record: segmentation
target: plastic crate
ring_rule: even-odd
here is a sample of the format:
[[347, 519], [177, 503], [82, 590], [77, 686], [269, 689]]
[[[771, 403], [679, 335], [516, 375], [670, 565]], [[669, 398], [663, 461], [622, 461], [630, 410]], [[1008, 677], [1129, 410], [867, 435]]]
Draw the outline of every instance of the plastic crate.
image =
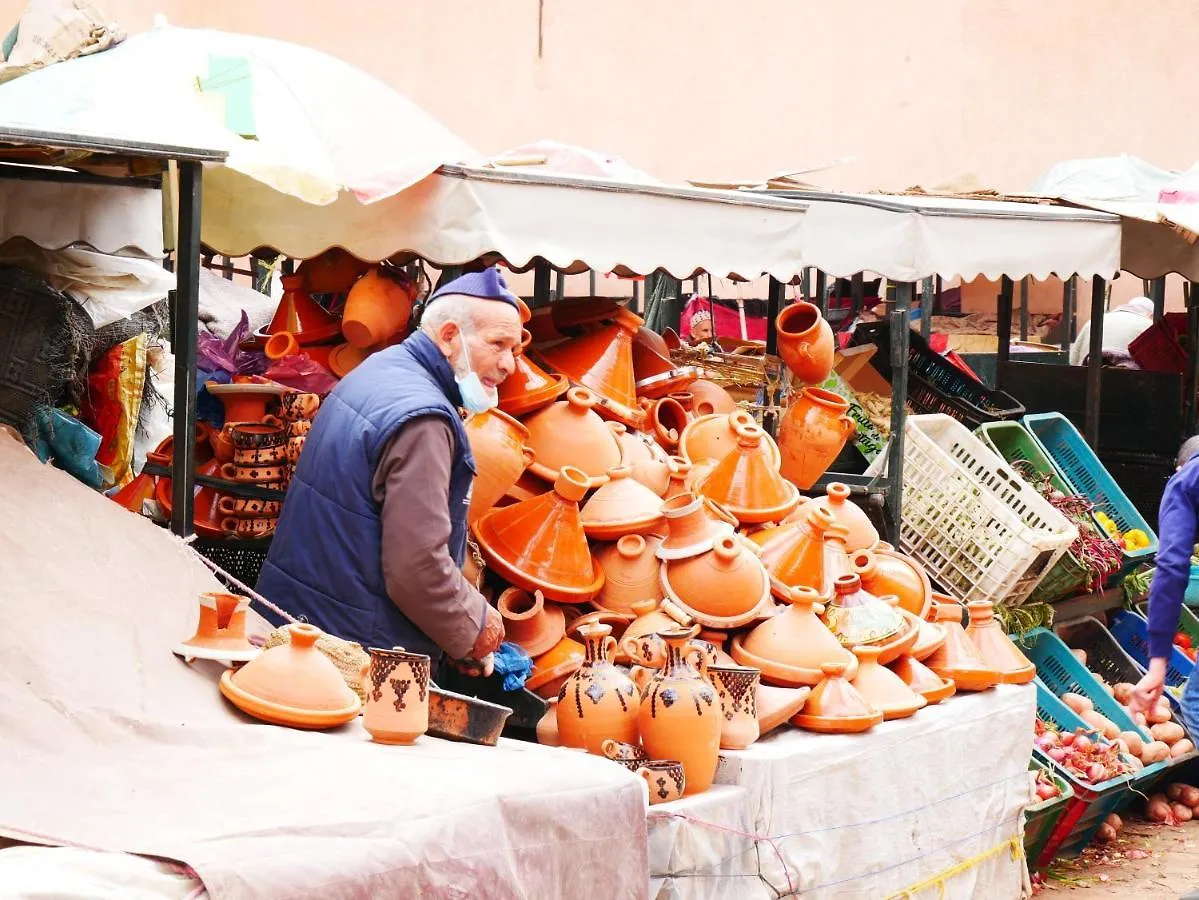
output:
[[[1148, 665], [1149, 654], [1148, 643], [1148, 624], [1146, 619], [1136, 613], [1121, 609], [1113, 617], [1110, 630], [1120, 645], [1133, 660], [1143, 671]], [[1166, 684], [1168, 689], [1164, 692], [1175, 711], [1181, 710], [1181, 702], [1178, 695], [1194, 667], [1194, 663], [1176, 647], [1172, 646], [1170, 655], [1167, 659]]]
[[1072, 423], [1058, 412], [1025, 415], [1022, 421], [1027, 429], [1077, 492], [1087, 498], [1094, 506], [1114, 520], [1122, 533], [1135, 529], [1141, 529], [1149, 537], [1149, 547], [1134, 551], [1122, 550], [1126, 570], [1147, 560], [1156, 554], [1158, 546], [1157, 537], [1145, 519], [1129, 499]]
[[[1156, 322], [1130, 342], [1128, 349], [1129, 353], [1142, 370], [1181, 375], [1185, 374], [1188, 360], [1188, 355], [1181, 342], [1176, 327], [1168, 320]], [[1185, 334], [1185, 320], [1183, 324]]]
[[1045, 771], [1062, 793], [1057, 797], [1036, 802], [1025, 809], [1023, 844], [1027, 863], [1030, 871], [1037, 871], [1038, 861], [1048, 848], [1050, 858], [1056, 854], [1058, 847], [1049, 847], [1049, 842], [1061, 817], [1066, 811], [1069, 801], [1073, 799], [1074, 791], [1067, 781], [1050, 766], [1042, 763], [1038, 760], [1030, 760], [1029, 771]]
[[989, 600], [997, 604], [1017, 605], [1024, 602], [1077, 536], [1077, 529], [961, 423], [945, 415], [910, 416], [905, 423], [903, 502], [900, 529], [903, 550], [917, 559], [946, 591], [961, 601]]
[[[1191, 640], [1192, 646], [1199, 647], [1199, 617], [1185, 605], [1180, 608], [1180, 619], [1178, 631], [1187, 635]], [[1148, 601], [1143, 601], [1135, 605], [1135, 611], [1148, 621]], [[1192, 578], [1195, 572], [1194, 567], [1192, 571]]]

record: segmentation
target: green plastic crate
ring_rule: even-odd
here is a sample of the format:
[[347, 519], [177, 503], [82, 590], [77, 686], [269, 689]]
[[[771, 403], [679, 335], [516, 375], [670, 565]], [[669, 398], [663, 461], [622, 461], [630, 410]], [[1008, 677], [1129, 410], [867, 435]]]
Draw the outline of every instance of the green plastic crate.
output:
[[1066, 781], [1049, 766], [1043, 764], [1036, 760], [1030, 760], [1029, 771], [1046, 771], [1062, 793], [1057, 797], [1038, 802], [1026, 808], [1023, 841], [1026, 859], [1030, 872], [1034, 872], [1043, 867], [1038, 864], [1047, 849], [1052, 849], [1048, 855], [1051, 859], [1057, 849], [1047, 847], [1058, 823], [1074, 795], [1074, 791]]

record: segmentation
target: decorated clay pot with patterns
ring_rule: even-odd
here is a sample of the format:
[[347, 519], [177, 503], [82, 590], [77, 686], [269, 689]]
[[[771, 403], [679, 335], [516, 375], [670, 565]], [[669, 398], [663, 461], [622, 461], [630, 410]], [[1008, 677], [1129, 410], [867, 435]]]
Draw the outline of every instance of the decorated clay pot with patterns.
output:
[[617, 647], [609, 626], [601, 624], [584, 625], [578, 632], [586, 647], [584, 662], [576, 672], [566, 679], [559, 694], [557, 712], [559, 738], [563, 746], [584, 748], [595, 755], [603, 755], [603, 744], [608, 739], [632, 744], [638, 738], [637, 723], [639, 694], [632, 680], [609, 660]]
[[410, 744], [427, 731], [429, 722], [429, 702], [430, 656], [407, 652], [400, 648], [387, 649], [370, 648], [370, 663], [363, 670], [363, 682], [366, 689], [366, 702], [362, 723], [375, 742], [387, 744]]
[[686, 769], [680, 760], [655, 760], [646, 762], [637, 767], [636, 774], [645, 780], [649, 790], [649, 804], [654, 805], [680, 799], [686, 792]]
[[799, 380], [808, 384], [820, 384], [829, 377], [833, 364], [835, 346], [831, 328], [815, 305], [800, 300], [783, 309], [776, 318], [776, 324], [779, 355]]
[[286, 431], [281, 425], [265, 423], [247, 422], [233, 424], [229, 429], [229, 437], [234, 449], [235, 459], [237, 451], [247, 451], [264, 450], [284, 446], [287, 435]]
[[848, 415], [849, 403], [835, 393], [815, 387], [807, 387], [800, 391], [786, 411], [779, 425], [778, 444], [782, 459], [781, 474], [802, 490], [810, 489], [820, 478], [836, 458], [856, 429], [856, 425]]
[[311, 420], [302, 419], [289, 423], [287, 430], [289, 437], [302, 437], [307, 436], [310, 432], [313, 424]]
[[241, 518], [231, 516], [221, 521], [222, 528], [227, 534], [243, 537], [263, 537], [273, 534], [279, 520], [275, 517]]
[[495, 506], [498, 502], [514, 485], [535, 458], [535, 453], [528, 444], [529, 432], [522, 424], [502, 411], [494, 409], [470, 416], [464, 425], [472, 453], [475, 457], [477, 473], [474, 480], [467, 519], [471, 524]]
[[617, 661], [630, 663], [653, 669], [661, 668], [666, 662], [666, 647], [658, 636], [661, 631], [693, 626], [693, 620], [671, 601], [663, 599], [659, 601], [645, 600], [634, 604], [629, 611], [636, 617], [627, 627], [619, 642]]
[[237, 467], [246, 467], [279, 465], [288, 461], [289, 449], [287, 444], [281, 446], [258, 449], [243, 450], [235, 449], [233, 455], [233, 464]]
[[297, 464], [307, 439], [305, 436], [289, 437], [286, 452], [286, 458], [288, 463], [293, 467]]
[[289, 423], [304, 420], [311, 420], [316, 414], [320, 406], [320, 398], [318, 394], [296, 391], [291, 391], [281, 396], [279, 400], [280, 410], [280, 418]]
[[759, 738], [759, 724], [757, 716], [756, 695], [760, 679], [760, 672], [754, 668], [738, 666], [708, 666], [708, 676], [715, 688], [720, 699], [723, 719], [722, 723], [720, 745], [722, 749], [739, 750], [745, 749]]
[[250, 518], [271, 518], [279, 515], [281, 505], [279, 501], [250, 498], [237, 498], [230, 496], [222, 496], [218, 501], [218, 509], [225, 517]]
[[245, 484], [261, 484], [284, 482], [288, 477], [287, 464], [283, 462], [277, 464], [240, 466], [234, 463], [223, 465], [220, 470], [221, 477], [227, 480]]
[[609, 759], [622, 765], [631, 771], [636, 772], [638, 768], [650, 760], [644, 749], [635, 743], [624, 742], [608, 739], [602, 743], [602, 754]]

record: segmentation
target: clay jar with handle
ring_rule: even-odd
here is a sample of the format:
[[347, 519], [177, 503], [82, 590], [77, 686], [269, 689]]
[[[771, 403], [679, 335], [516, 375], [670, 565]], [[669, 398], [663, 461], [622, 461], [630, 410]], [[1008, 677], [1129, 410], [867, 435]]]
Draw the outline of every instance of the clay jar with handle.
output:
[[659, 496], [631, 476], [631, 468], [618, 465], [608, 471], [608, 481], [599, 487], [581, 507], [580, 520], [587, 537], [596, 540], [615, 540], [624, 535], [636, 533], [650, 533], [662, 530], [662, 502]]
[[781, 471], [783, 476], [803, 490], [810, 489], [834, 461], [856, 429], [855, 423], [848, 416], [849, 402], [834, 393], [816, 387], [807, 387], [800, 391], [786, 411], [779, 425], [778, 444], [782, 459]]
[[743, 750], [758, 739], [760, 732], [756, 702], [756, 696], [760, 680], [759, 670], [750, 667], [709, 665], [707, 673], [718, 694], [722, 711], [722, 723], [720, 745], [722, 749]]
[[467, 514], [468, 523], [473, 523], [496, 504], [515, 484], [525, 470], [535, 460], [535, 453], [528, 444], [529, 432], [520, 422], [503, 412], [494, 409], [470, 416], [464, 424], [472, 453], [475, 457], [477, 473], [472, 488], [471, 499]]
[[776, 324], [779, 355], [799, 380], [808, 384], [819, 384], [827, 379], [832, 369], [834, 357], [834, 341], [831, 328], [816, 306], [807, 302], [799, 301], [782, 310], [776, 318]]
[[509, 588], [501, 593], [497, 601], [497, 608], [504, 621], [506, 639], [518, 645], [532, 658], [536, 658], [548, 652], [565, 636], [566, 631], [564, 611], [553, 604], [546, 604], [540, 590], [532, 593], [515, 588]]
[[601, 608], [633, 617], [633, 606], [647, 600], [657, 602], [665, 596], [659, 578], [660, 562], [654, 553], [663, 540], [659, 537], [634, 534], [621, 537], [618, 542], [593, 549], [594, 557], [605, 573], [605, 583], [594, 603]]
[[374, 267], [354, 283], [347, 296], [341, 323], [342, 334], [351, 345], [363, 349], [384, 343], [402, 332], [407, 326], [416, 292], [413, 285], [397, 275], [386, 272], [379, 267]]
[[860, 550], [873, 549], [879, 540], [879, 535], [866, 512], [850, 500], [851, 491], [848, 485], [834, 481], [827, 486], [825, 496], [815, 498], [802, 505], [783, 521], [790, 522], [802, 515], [806, 507], [813, 504], [821, 506], [829, 510], [838, 524], [843, 525], [847, 530], [846, 544], [850, 553]]
[[666, 595], [691, 617], [706, 627], [726, 629], [738, 628], [751, 622], [769, 601], [770, 591], [769, 577], [757, 557], [733, 535], [725, 534], [716, 539], [712, 550], [698, 556], [664, 563], [660, 570], [661, 586]]
[[559, 739], [563, 746], [582, 748], [593, 754], [602, 755], [604, 742], [610, 740], [633, 744], [638, 738], [637, 724], [639, 693], [633, 681], [609, 660], [617, 647], [609, 626], [602, 624], [583, 625], [577, 632], [585, 644], [585, 658], [581, 667], [566, 680], [560, 691], [557, 713]]
[[924, 665], [941, 677], [953, 680], [958, 690], [977, 691], [985, 690], [1001, 682], [1001, 673], [985, 661], [961, 624], [962, 607], [951, 598], [934, 595], [934, 611], [936, 622], [945, 629], [946, 638], [941, 647], [924, 661]]
[[825, 534], [833, 522], [832, 515], [822, 508], [816, 507], [810, 509], [804, 522], [782, 530], [779, 536], [761, 546], [761, 561], [770, 575], [774, 592], [780, 599], [787, 600], [793, 587], [806, 587], [823, 592], [825, 588]]
[[856, 674], [857, 660], [836, 638], [818, 617], [825, 607], [820, 603], [821, 595], [810, 588], [793, 588], [790, 593], [790, 607], [760, 624], [747, 634], [734, 637], [730, 653], [739, 664], [759, 668], [765, 682], [786, 687], [810, 686], [819, 683], [823, 676], [822, 667], [828, 663], [841, 663], [851, 675]]
[[651, 681], [641, 702], [637, 722], [646, 751], [653, 759], [675, 759], [682, 763], [686, 779], [685, 794], [694, 794], [706, 791], [714, 779], [720, 748], [722, 714], [716, 690], [706, 676], [706, 661], [700, 651], [690, 643], [695, 628], [670, 630], [658, 633], [667, 647], [667, 659], [660, 676]]
[[717, 539], [733, 531], [733, 527], [726, 522], [719, 521], [711, 515], [702, 498], [688, 492], [684, 492], [668, 499], [662, 504], [661, 510], [666, 522], [667, 536], [655, 552], [659, 559], [668, 560], [685, 559], [708, 552], [714, 545]]
[[919, 564], [904, 555], [877, 548], [872, 551], [858, 551], [851, 556], [854, 572], [859, 575], [864, 587], [876, 596], [893, 595], [897, 597], [900, 607], [923, 619], [931, 609], [932, 589], [926, 574]]
[[991, 601], [976, 600], [967, 603], [969, 622], [966, 633], [986, 663], [999, 672], [1001, 683], [1010, 684], [1025, 684], [1033, 680], [1036, 674], [1036, 666], [1030, 662], [1008, 637], [994, 615], [993, 605]]
[[822, 667], [823, 678], [812, 692], [802, 712], [791, 719], [792, 724], [802, 729], [826, 733], [855, 733], [868, 730], [881, 723], [884, 718], [883, 712], [872, 707], [847, 679], [846, 667], [838, 662]]
[[429, 723], [429, 702], [430, 656], [410, 652], [398, 647], [390, 649], [370, 648], [370, 662], [363, 667], [362, 677], [366, 692], [366, 701], [362, 723], [375, 742], [386, 744], [410, 744], [427, 731]]
[[655, 760], [642, 763], [636, 770], [636, 774], [644, 779], [648, 788], [650, 806], [677, 800], [686, 793], [687, 780], [685, 767], [680, 760]]
[[696, 491], [714, 500], [734, 515], [741, 524], [777, 521], [794, 510], [800, 499], [799, 490], [779, 474], [777, 465], [765, 443], [766, 433], [758, 425], [739, 422], [734, 425], [737, 444], [696, 487]]
[[657, 636], [658, 632], [685, 627], [690, 627], [694, 624], [691, 618], [670, 600], [653, 601], [646, 600], [634, 604], [630, 611], [636, 616], [626, 629], [619, 643], [618, 661], [631, 663], [649, 668], [660, 668], [666, 661], [665, 647]]
[[678, 400], [671, 397], [664, 397], [651, 402], [648, 406], [646, 427], [661, 447], [673, 454], [677, 449], [681, 435], [690, 421], [690, 416]]
[[606, 482], [609, 469], [620, 465], [621, 451], [616, 437], [594, 410], [598, 401], [595, 395], [585, 389], [575, 387], [567, 391], [565, 400], [556, 402], [536, 411], [524, 420], [536, 458], [529, 466], [530, 471], [539, 478], [553, 482], [562, 466], [573, 466], [583, 471], [592, 481], [591, 487]]
[[868, 704], [883, 713], [884, 720], [903, 718], [912, 715], [927, 704], [927, 699], [915, 692], [897, 675], [879, 663], [880, 647], [860, 646], [853, 649], [859, 661], [858, 672], [851, 682]]

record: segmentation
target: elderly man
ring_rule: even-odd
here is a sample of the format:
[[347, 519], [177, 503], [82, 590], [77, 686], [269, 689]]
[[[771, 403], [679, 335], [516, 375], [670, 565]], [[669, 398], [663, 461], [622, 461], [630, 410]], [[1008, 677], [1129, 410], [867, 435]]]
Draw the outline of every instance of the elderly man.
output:
[[467, 538], [466, 513], [476, 468], [458, 408], [479, 413], [497, 404], [496, 386], [513, 371], [521, 336], [519, 301], [494, 268], [463, 276], [442, 286], [427, 300], [419, 330], [399, 345], [375, 353], [340, 382], [321, 407], [296, 470], [257, 590], [287, 611], [335, 635], [367, 646], [392, 647], [458, 660], [482, 660], [503, 641], [502, 619], [461, 573]]
[[[1105, 314], [1102, 320], [1103, 333], [1102, 344], [1103, 351], [1119, 354], [1127, 354], [1130, 343], [1153, 324], [1154, 304], [1148, 297], [1137, 297]], [[1085, 363], [1090, 352], [1090, 321], [1083, 325], [1070, 349], [1068, 362], [1073, 366], [1080, 366]]]

